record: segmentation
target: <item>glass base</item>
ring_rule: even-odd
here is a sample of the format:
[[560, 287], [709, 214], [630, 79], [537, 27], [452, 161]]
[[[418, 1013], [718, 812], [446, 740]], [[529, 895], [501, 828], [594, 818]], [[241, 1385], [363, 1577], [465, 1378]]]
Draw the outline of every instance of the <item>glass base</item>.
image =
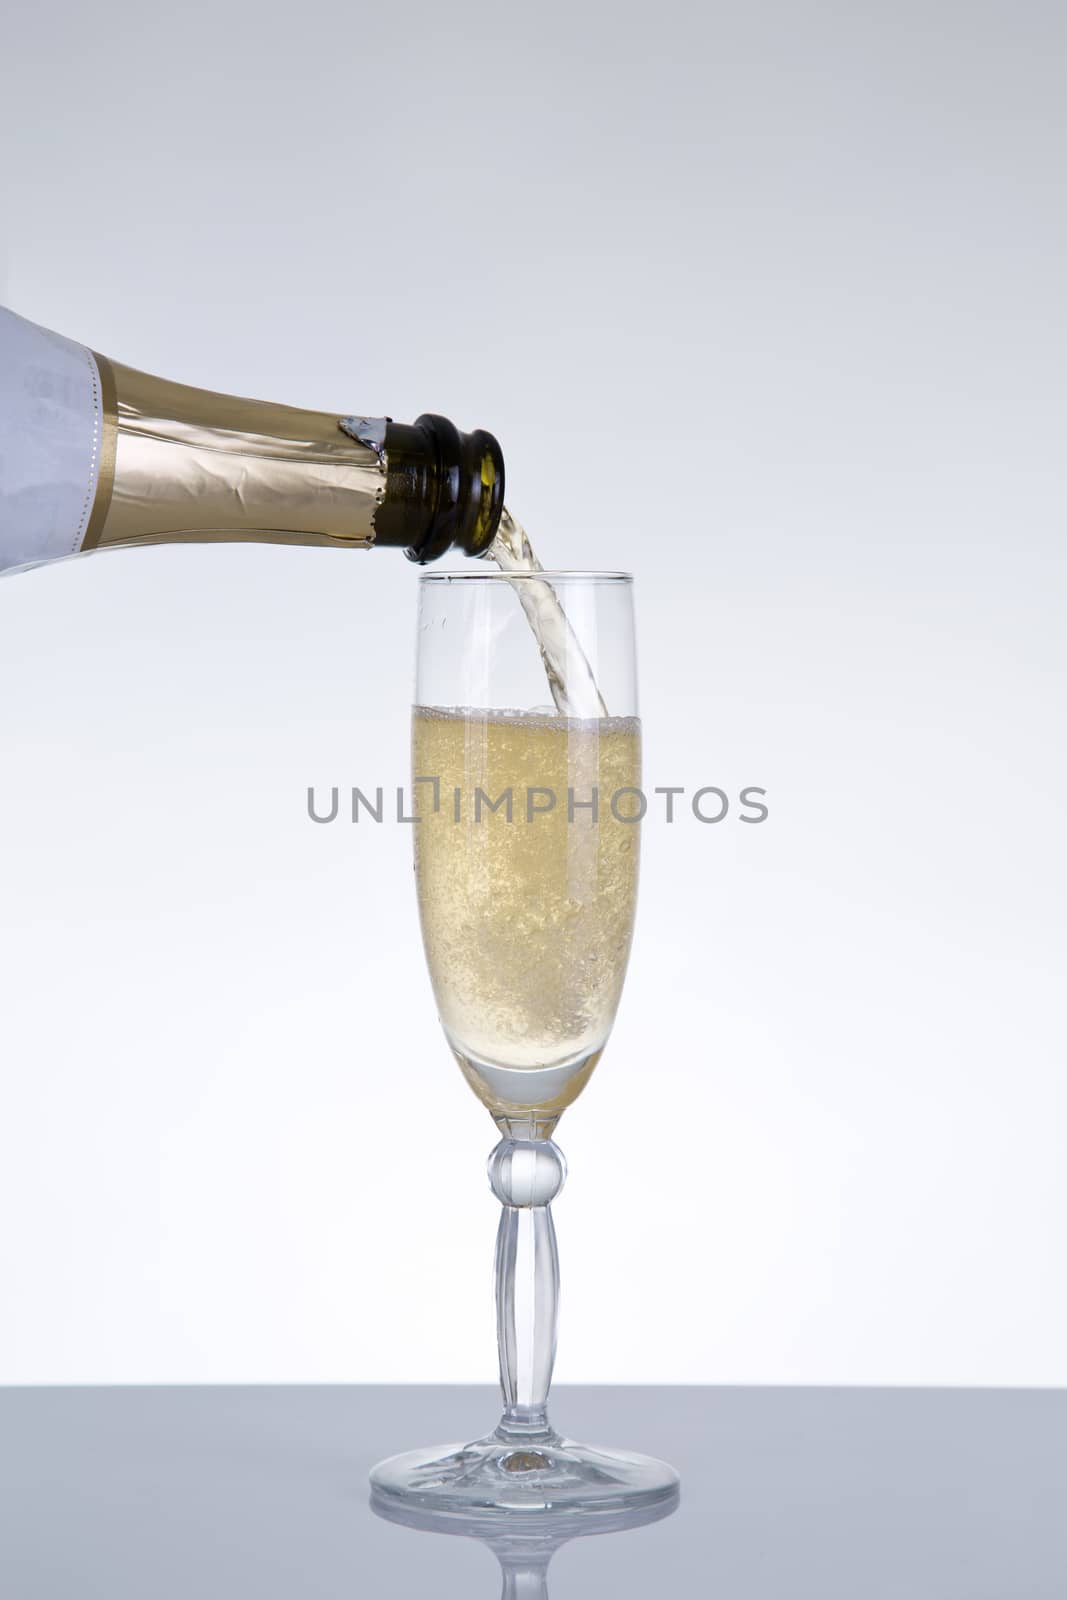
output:
[[672, 1467], [651, 1457], [578, 1444], [547, 1431], [526, 1438], [500, 1432], [467, 1444], [419, 1450], [391, 1457], [371, 1469], [372, 1503], [382, 1513], [419, 1511], [422, 1518], [461, 1519], [471, 1527], [535, 1533], [563, 1519], [616, 1522], [637, 1510], [661, 1508], [667, 1516], [679, 1498], [679, 1477]]

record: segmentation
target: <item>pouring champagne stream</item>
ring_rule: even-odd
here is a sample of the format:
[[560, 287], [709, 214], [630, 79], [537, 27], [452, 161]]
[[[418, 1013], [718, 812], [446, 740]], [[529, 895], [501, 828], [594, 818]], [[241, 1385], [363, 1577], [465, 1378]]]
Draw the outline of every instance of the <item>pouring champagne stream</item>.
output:
[[[550, 583], [543, 580], [516, 584], [517, 594], [538, 647], [556, 708], [561, 714], [583, 717], [607, 716], [607, 710], [598, 688], [589, 662]], [[544, 570], [533, 549], [526, 532], [505, 505], [495, 538], [482, 559], [495, 561], [503, 572], [525, 575], [540, 573]]]

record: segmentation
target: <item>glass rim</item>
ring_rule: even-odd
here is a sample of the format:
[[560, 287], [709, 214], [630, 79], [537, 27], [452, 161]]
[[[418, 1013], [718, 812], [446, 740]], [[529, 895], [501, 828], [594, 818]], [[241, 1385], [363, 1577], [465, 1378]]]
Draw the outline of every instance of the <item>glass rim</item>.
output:
[[633, 584], [633, 573], [615, 570], [567, 569], [542, 569], [535, 571], [512, 571], [496, 570], [472, 572], [466, 571], [439, 571], [423, 572], [419, 574], [419, 582], [424, 584], [441, 583], [517, 582], [542, 581], [560, 582], [575, 581], [588, 583]]

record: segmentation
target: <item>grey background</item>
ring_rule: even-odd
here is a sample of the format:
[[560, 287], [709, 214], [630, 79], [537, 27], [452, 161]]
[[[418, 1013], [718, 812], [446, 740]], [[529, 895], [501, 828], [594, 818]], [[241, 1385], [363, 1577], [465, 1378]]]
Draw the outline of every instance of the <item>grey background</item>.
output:
[[[547, 1581], [553, 1600], [574, 1596], [729, 1595], [734, 1600], [779, 1600], [780, 1596], [934, 1600], [1054, 1600], [1067, 1580], [1061, 1469], [1065, 1398], [1059, 1394], [600, 1388], [561, 1389], [554, 1410], [569, 1433], [666, 1455], [682, 1475], [682, 1504], [670, 1518], [649, 1527], [570, 1541], [553, 1556]], [[44, 1391], [0, 1393], [0, 1575], [20, 1600], [67, 1600], [67, 1596], [257, 1596], [261, 1600], [353, 1596], [494, 1596], [501, 1591], [495, 1558], [478, 1542], [383, 1523], [368, 1510], [366, 1475], [374, 1461], [402, 1446], [470, 1437], [493, 1418], [497, 1398], [485, 1388], [356, 1388]]]
[[[499, 434], [513, 500], [549, 563], [636, 571], [649, 781], [769, 789], [765, 826], [648, 825], [639, 933], [616, 1036], [592, 1085], [561, 1127], [573, 1175], [557, 1210], [565, 1279], [560, 1375], [595, 1380], [1062, 1384], [1067, 1379], [1063, 1161], [1064, 155], [1067, 17], [1059, 4], [359, 5], [312, 11], [269, 3], [155, 6], [11, 6], [0, 73], [0, 229], [7, 304], [126, 362], [209, 387], [403, 419], [432, 408]], [[306, 786], [403, 781], [415, 574], [390, 554], [178, 549], [97, 557], [0, 583], [0, 982], [1, 1378], [9, 1382], [480, 1378], [495, 1370], [487, 1286], [494, 1209], [481, 1172], [493, 1131], [450, 1065], [421, 968], [405, 829], [314, 828], [304, 816]]]

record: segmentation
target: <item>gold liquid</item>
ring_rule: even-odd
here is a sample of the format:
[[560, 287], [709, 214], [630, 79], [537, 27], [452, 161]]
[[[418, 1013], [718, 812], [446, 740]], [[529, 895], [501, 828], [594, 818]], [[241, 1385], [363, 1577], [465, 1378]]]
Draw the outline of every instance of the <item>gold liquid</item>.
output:
[[[550, 582], [530, 580], [528, 576], [514, 586], [538, 647], [555, 707], [564, 717], [605, 718], [609, 712], [600, 693], [591, 667]], [[544, 570], [523, 527], [504, 506], [497, 533], [482, 558], [494, 561], [503, 572], [524, 575], [536, 574]]]
[[[462, 1070], [481, 1099], [498, 1115], [549, 1125], [585, 1084], [610, 1033], [625, 974], [631, 942], [638, 874], [639, 827], [612, 815], [612, 795], [640, 785], [640, 725], [636, 718], [570, 718], [553, 715], [416, 708], [413, 726], [414, 775], [439, 778], [439, 810], [434, 810], [431, 784], [416, 784], [415, 862], [423, 939], [442, 1024]], [[529, 790], [551, 790], [555, 808], [528, 819]], [[568, 790], [579, 804], [597, 788], [599, 816], [577, 806], [568, 820]], [[494, 812], [476, 791], [495, 801], [511, 790], [512, 821], [504, 803]], [[616, 802], [622, 816], [634, 815], [636, 795]], [[532, 805], [547, 804], [547, 796], [537, 793]]]

